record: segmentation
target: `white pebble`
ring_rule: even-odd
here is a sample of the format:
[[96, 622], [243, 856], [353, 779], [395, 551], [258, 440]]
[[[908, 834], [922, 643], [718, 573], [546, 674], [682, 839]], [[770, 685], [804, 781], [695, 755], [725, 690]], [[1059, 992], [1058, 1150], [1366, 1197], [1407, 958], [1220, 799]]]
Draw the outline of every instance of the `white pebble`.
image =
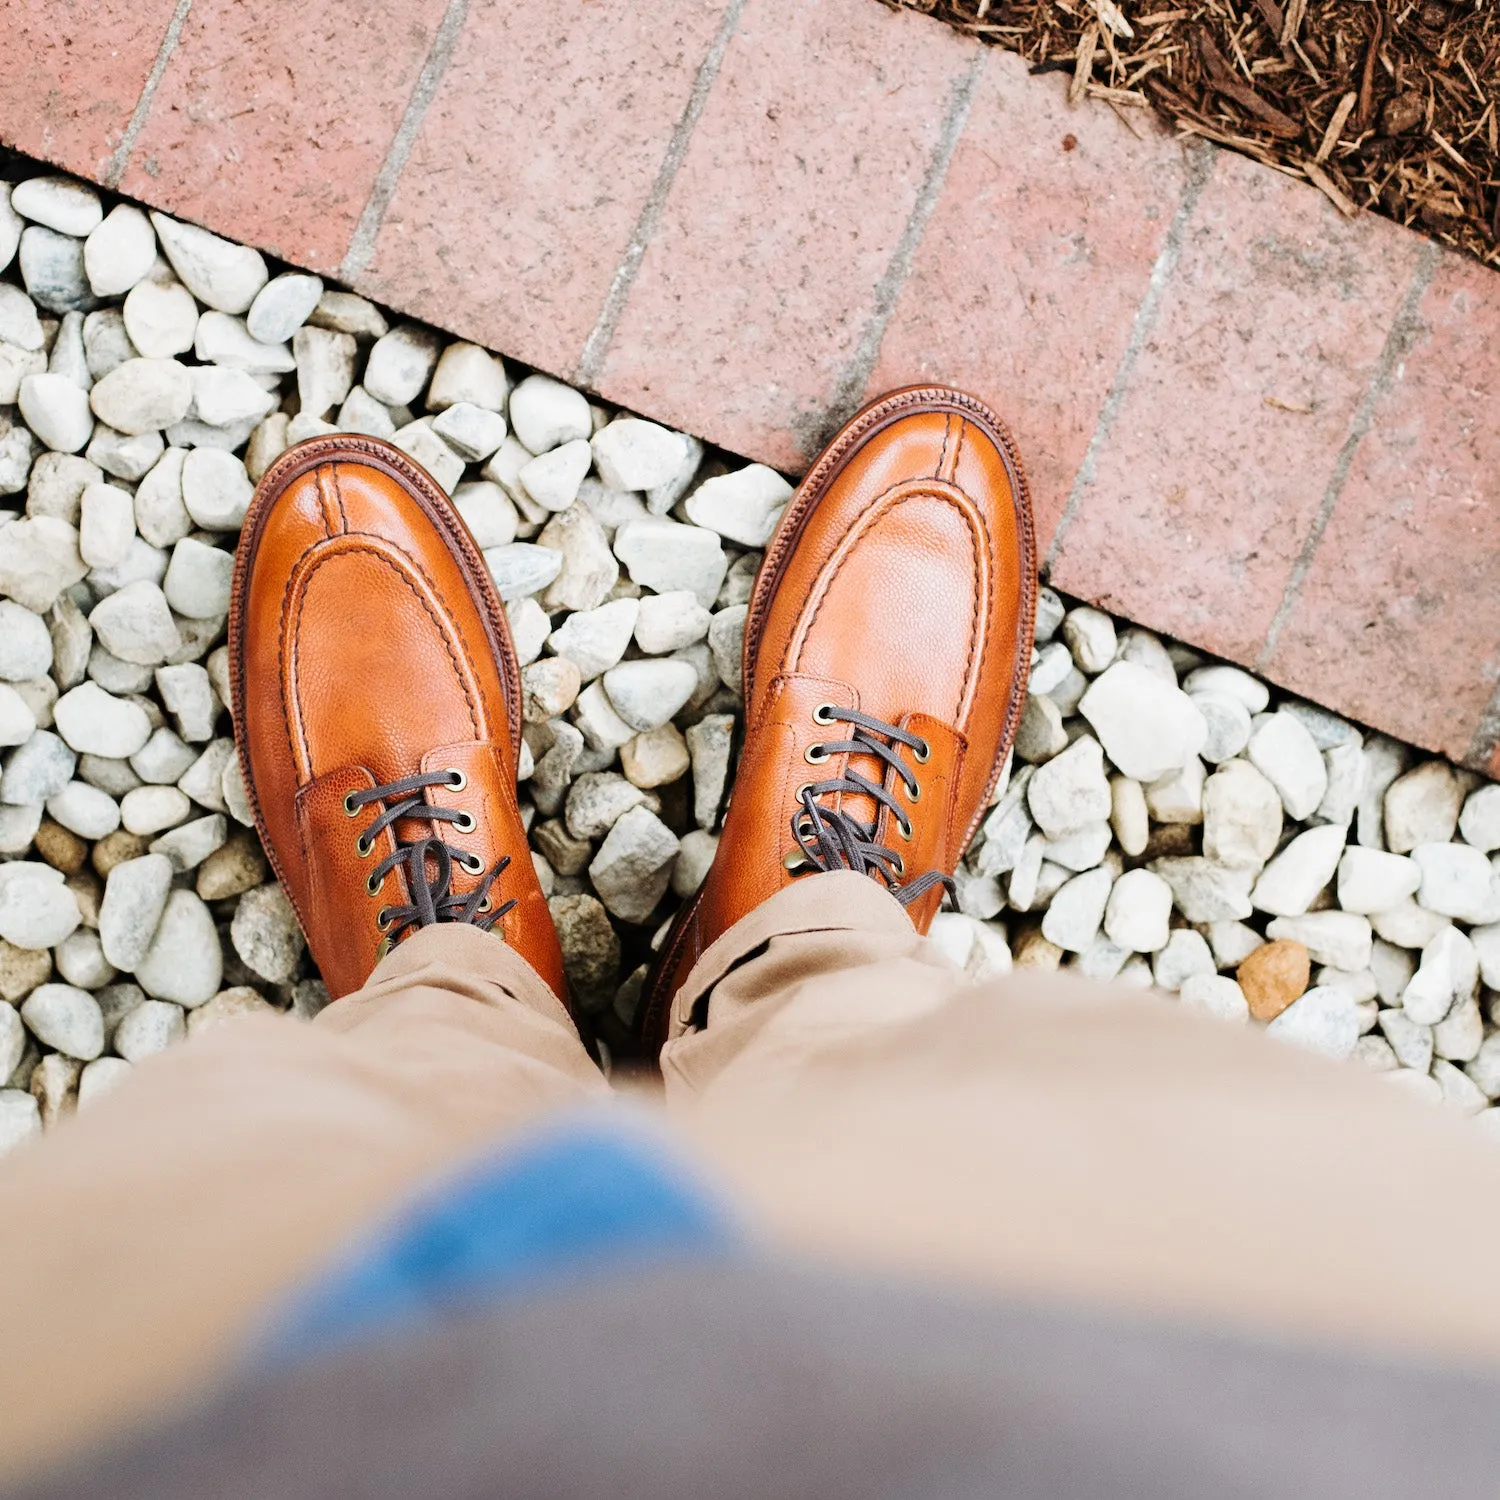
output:
[[511, 429], [519, 443], [532, 454], [540, 454], [567, 442], [590, 438], [592, 431], [592, 421], [587, 400], [581, 393], [545, 375], [534, 374], [521, 381], [510, 393], [508, 409]]
[[256, 250], [233, 243], [194, 225], [184, 224], [155, 211], [149, 215], [164, 254], [187, 289], [208, 307], [227, 314], [244, 314], [269, 278], [263, 258]]
[[1187, 695], [1133, 662], [1117, 661], [1096, 679], [1080, 702], [1079, 711], [1092, 726], [1111, 761], [1126, 775], [1149, 784], [1182, 766], [1202, 748], [1208, 731], [1203, 717]]
[[53, 710], [58, 732], [69, 746], [76, 751], [116, 759], [131, 756], [145, 744], [151, 732], [150, 718], [138, 704], [112, 695], [91, 681], [86, 681], [59, 698]]
[[138, 354], [148, 359], [168, 359], [193, 349], [199, 313], [198, 305], [190, 291], [178, 281], [148, 278], [138, 282], [126, 296], [122, 310], [126, 330]]
[[395, 406], [409, 405], [421, 394], [434, 370], [441, 350], [441, 338], [436, 332], [413, 323], [402, 323], [376, 341], [371, 349], [362, 382], [372, 396], [388, 405]]
[[113, 485], [99, 483], [88, 486], [80, 497], [79, 550], [83, 560], [92, 567], [112, 567], [124, 561], [136, 534], [133, 497], [125, 491]]
[[1416, 898], [1419, 904], [1429, 911], [1467, 923], [1486, 924], [1500, 921], [1500, 874], [1493, 870], [1485, 854], [1466, 843], [1421, 843], [1412, 849], [1410, 857], [1421, 873], [1421, 881]]
[[[190, 1008], [205, 1003], [217, 993], [222, 977], [223, 960], [217, 931], [208, 908], [191, 890], [173, 889], [146, 954], [134, 969], [136, 980], [149, 995]], [[170, 870], [170, 862], [159, 856], [147, 856], [159, 859]]]
[[768, 541], [793, 491], [791, 485], [779, 474], [763, 465], [753, 464], [743, 469], [705, 480], [685, 501], [687, 517], [696, 525], [717, 533], [741, 546], [760, 548]]
[[1352, 844], [1343, 851], [1338, 868], [1338, 904], [1343, 910], [1371, 915], [1392, 909], [1415, 894], [1421, 880], [1421, 870], [1410, 858]]
[[181, 487], [183, 504], [193, 521], [206, 530], [222, 531], [237, 530], [242, 524], [253, 494], [253, 488], [242, 461], [233, 454], [216, 448], [200, 447], [187, 454], [182, 464]]
[[323, 282], [318, 276], [297, 272], [286, 272], [268, 281], [255, 296], [246, 316], [247, 330], [255, 340], [272, 344], [281, 343], [289, 339], [306, 321], [320, 300], [323, 292]]
[[1189, 1009], [1203, 1012], [1217, 1019], [1234, 1023], [1246, 1023], [1249, 1018], [1248, 1003], [1238, 983], [1230, 977], [1214, 974], [1195, 974], [1186, 979], [1179, 990], [1179, 998], [1183, 1006]]
[[1360, 1021], [1356, 1006], [1343, 991], [1327, 987], [1314, 987], [1296, 1000], [1267, 1025], [1266, 1033], [1279, 1039], [1335, 1059], [1344, 1059], [1352, 1056], [1360, 1035]]
[[1307, 818], [1316, 810], [1327, 789], [1327, 769], [1320, 751], [1301, 720], [1281, 710], [1261, 721], [1251, 735], [1247, 751], [1250, 762], [1270, 781], [1278, 793], [1288, 816], [1299, 821]]
[[84, 247], [84, 266], [93, 293], [99, 297], [117, 297], [127, 292], [149, 273], [156, 257], [156, 238], [146, 214], [132, 205], [122, 203], [115, 206], [89, 234]]
[[1307, 913], [1316, 896], [1332, 881], [1345, 848], [1346, 829], [1336, 825], [1324, 825], [1307, 830], [1295, 837], [1265, 867], [1252, 891], [1251, 900], [1258, 909], [1277, 916], [1290, 917]]
[[98, 227], [103, 217], [102, 205], [97, 192], [91, 187], [69, 178], [58, 176], [37, 176], [20, 182], [11, 190], [10, 203], [15, 212], [27, 219], [74, 238], [84, 238]]
[[21, 1007], [21, 1015], [28, 1028], [43, 1044], [79, 1061], [88, 1061], [99, 1056], [104, 1047], [103, 1017], [97, 1002], [88, 992], [67, 984], [47, 983], [34, 990]]
[[94, 428], [88, 394], [64, 375], [48, 373], [28, 375], [20, 382], [18, 398], [21, 413], [29, 428], [51, 450], [64, 453], [75, 453], [86, 446]]
[[1110, 894], [1104, 917], [1104, 932], [1111, 942], [1132, 952], [1153, 953], [1166, 946], [1170, 936], [1171, 888], [1157, 874], [1145, 869], [1135, 869], [1126, 872], [1115, 882]]

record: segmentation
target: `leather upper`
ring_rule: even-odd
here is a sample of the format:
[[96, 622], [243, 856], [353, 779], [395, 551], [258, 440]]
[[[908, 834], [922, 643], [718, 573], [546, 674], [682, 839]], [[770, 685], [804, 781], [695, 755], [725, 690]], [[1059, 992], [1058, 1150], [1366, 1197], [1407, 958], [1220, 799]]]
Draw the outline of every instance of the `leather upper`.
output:
[[[439, 832], [444, 842], [490, 868], [507, 854], [512, 861], [491, 889], [495, 904], [518, 902], [493, 928], [563, 996], [562, 962], [556, 934], [531, 861], [518, 807], [519, 673], [504, 614], [477, 549], [441, 491], [411, 459], [379, 439], [343, 436], [315, 439], [289, 450], [264, 476], [247, 517], [236, 569], [230, 628], [231, 675], [242, 764], [262, 840], [303, 924], [314, 959], [335, 998], [360, 987], [375, 966], [383, 935], [377, 918], [385, 905], [411, 901], [405, 868], [391, 869], [374, 895], [365, 887], [372, 868], [402, 840]], [[473, 832], [407, 819], [381, 832], [363, 857], [356, 842], [381, 809], [378, 804], [347, 813], [346, 795], [423, 771], [462, 771], [464, 786], [428, 788], [425, 800], [472, 814]], [[483, 877], [454, 864], [451, 890], [471, 892]]]
[[[663, 1007], [706, 947], [752, 908], [799, 877], [788, 868], [799, 786], [840, 776], [848, 764], [892, 793], [911, 820], [911, 838], [904, 838], [894, 815], [863, 793], [831, 793], [827, 801], [867, 824], [878, 810], [875, 839], [900, 853], [907, 878], [935, 869], [952, 874], [982, 816], [1024, 703], [1034, 626], [1037, 563], [1024, 472], [1001, 423], [976, 400], [941, 387], [896, 392], [860, 412], [810, 470], [769, 546], [748, 615], [745, 645], [746, 735], [717, 857], [698, 899], [666, 942], [648, 999], [645, 1027], [660, 1032]], [[813, 718], [821, 704], [858, 709], [920, 736], [931, 750], [924, 764], [904, 752], [919, 785], [916, 797], [872, 755], [839, 755], [824, 763], [808, 763], [808, 751], [846, 734]], [[925, 932], [942, 901], [938, 886], [908, 907], [917, 929]]]

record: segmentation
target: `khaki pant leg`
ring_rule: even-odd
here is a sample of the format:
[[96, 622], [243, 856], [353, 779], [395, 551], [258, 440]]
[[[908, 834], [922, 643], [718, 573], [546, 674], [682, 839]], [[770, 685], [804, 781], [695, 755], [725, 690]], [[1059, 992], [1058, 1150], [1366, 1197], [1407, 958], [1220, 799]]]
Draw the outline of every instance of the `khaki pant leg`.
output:
[[892, 1267], [1125, 1312], [1220, 1323], [1258, 1332], [1448, 1357], [1500, 1360], [1500, 1149], [1460, 1118], [1402, 1094], [1371, 1072], [1307, 1055], [1258, 1032], [1185, 1013], [1174, 1000], [1051, 975], [1023, 974], [971, 988], [913, 931], [896, 902], [863, 877], [829, 874], [792, 885], [718, 941], [690, 976], [679, 1020], [707, 1011], [703, 1030], [682, 1029], [663, 1056], [676, 1123], [776, 1239], [847, 1264]]
[[363, 991], [332, 1004], [311, 1026], [290, 1018], [254, 1018], [227, 1024], [141, 1065], [117, 1090], [0, 1164], [0, 1262], [7, 1283], [6, 1359], [0, 1361], [0, 1472], [101, 1436], [179, 1396], [239, 1352], [265, 1311], [351, 1234], [372, 1221], [428, 1176], [546, 1111], [608, 1094], [562, 1006], [528, 966], [497, 939], [467, 926], [445, 925], [418, 932], [386, 958]]

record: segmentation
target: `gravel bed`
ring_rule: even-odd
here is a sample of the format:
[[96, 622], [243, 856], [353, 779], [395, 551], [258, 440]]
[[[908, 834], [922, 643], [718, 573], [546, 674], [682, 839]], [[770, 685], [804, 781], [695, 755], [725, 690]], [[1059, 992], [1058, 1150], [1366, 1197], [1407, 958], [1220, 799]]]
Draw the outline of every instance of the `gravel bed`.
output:
[[[608, 1046], [627, 1041], [651, 944], [712, 861], [741, 715], [740, 651], [746, 606], [762, 548], [792, 491], [785, 479], [441, 334], [198, 229], [38, 171], [0, 193], [0, 897], [0, 1150], [15, 1145], [104, 1091], [144, 1058], [231, 1016], [275, 1009], [310, 1018], [328, 999], [251, 827], [229, 717], [224, 634], [233, 551], [255, 480], [292, 441], [340, 430], [390, 437], [434, 474], [476, 536], [507, 607], [524, 671], [523, 807], [578, 1001]], [[1497, 1124], [1499, 1085], [1500, 880], [1500, 788], [1270, 689], [1252, 676], [1043, 590], [1031, 691], [1011, 767], [933, 935], [976, 979], [1031, 965], [1172, 991], [1185, 1005], [1387, 1073], [1392, 1083]]]

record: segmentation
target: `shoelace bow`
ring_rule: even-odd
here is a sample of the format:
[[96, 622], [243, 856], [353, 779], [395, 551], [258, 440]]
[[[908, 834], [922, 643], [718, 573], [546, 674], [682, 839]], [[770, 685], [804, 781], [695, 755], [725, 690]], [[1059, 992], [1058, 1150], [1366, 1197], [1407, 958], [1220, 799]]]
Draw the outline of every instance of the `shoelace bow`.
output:
[[[400, 843], [373, 868], [367, 880], [367, 892], [377, 895], [387, 874], [404, 866], [412, 902], [382, 906], [376, 918], [384, 936], [382, 954], [409, 930], [441, 922], [464, 922], [486, 931], [518, 904], [513, 898], [496, 907], [490, 899], [490, 889], [512, 861], [505, 855], [487, 873], [480, 857], [452, 848], [435, 833], [409, 842]], [[344, 810], [351, 818], [371, 804], [384, 803], [384, 808], [356, 839], [356, 850], [362, 859], [370, 854], [380, 833], [402, 819], [420, 820], [439, 826], [448, 822], [464, 833], [473, 831], [478, 822], [471, 813], [428, 804], [425, 795], [429, 787], [461, 788], [467, 783], [463, 773], [457, 769], [415, 774], [392, 782], [349, 793], [344, 800]], [[460, 896], [449, 889], [455, 862], [465, 873], [483, 876], [473, 891]], [[427, 860], [432, 859], [435, 873], [429, 878]]]
[[[874, 840], [881, 805], [890, 811], [903, 838], [912, 837], [911, 819], [889, 790], [859, 773], [848, 763], [842, 775], [801, 787], [790, 828], [804, 862], [790, 867], [794, 874], [810, 868], [822, 872], [844, 868], [881, 879], [901, 904], [910, 905], [938, 885], [953, 892], [954, 879], [933, 869], [904, 882], [904, 860], [897, 851]], [[814, 721], [823, 726], [843, 721], [853, 726], [849, 738], [810, 745], [805, 758], [817, 765], [840, 754], [873, 756], [898, 773], [910, 801], [917, 800], [920, 785], [896, 747], [910, 748], [918, 763], [926, 763], [931, 749], [922, 738], [857, 710], [822, 703], [814, 712]], [[820, 806], [816, 799], [841, 793], [868, 794], [877, 804], [876, 820], [867, 826], [841, 809]]]

